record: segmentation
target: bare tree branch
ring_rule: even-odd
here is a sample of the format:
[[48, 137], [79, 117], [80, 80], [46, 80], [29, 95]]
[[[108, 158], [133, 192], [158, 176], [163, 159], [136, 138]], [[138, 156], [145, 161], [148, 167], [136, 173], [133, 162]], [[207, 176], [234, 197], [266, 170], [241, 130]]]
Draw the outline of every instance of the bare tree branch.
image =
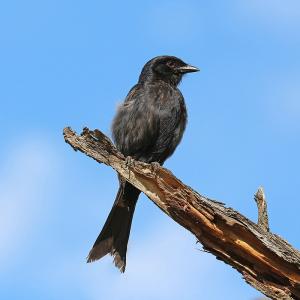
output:
[[268, 231], [269, 231], [269, 225], [267, 209], [267, 204], [263, 187], [259, 187], [254, 197], [258, 208], [258, 224], [263, 230]]
[[[259, 212], [259, 226], [233, 209], [225, 207], [223, 203], [215, 201], [201, 195], [180, 181], [167, 169], [136, 161], [129, 164], [106, 136], [98, 130], [92, 131], [85, 128], [80, 136], [69, 128], [64, 128], [64, 140], [71, 145], [74, 149], [82, 152], [99, 162], [110, 166], [132, 184], [143, 192], [162, 210], [178, 223], [193, 233], [202, 244], [204, 249], [231, 266], [241, 273], [246, 282], [267, 296], [273, 299], [300, 299], [300, 252], [278, 236], [268, 231], [268, 224], [265, 204], [258, 204], [259, 209], [265, 206], [264, 213]], [[257, 194], [255, 198], [260, 199], [261, 194]]]

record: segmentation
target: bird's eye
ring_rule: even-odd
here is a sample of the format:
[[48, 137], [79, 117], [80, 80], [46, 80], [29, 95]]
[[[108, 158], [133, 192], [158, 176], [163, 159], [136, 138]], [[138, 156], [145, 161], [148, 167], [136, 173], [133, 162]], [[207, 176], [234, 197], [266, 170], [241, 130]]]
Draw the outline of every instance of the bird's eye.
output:
[[168, 61], [166, 64], [167, 66], [171, 68], [175, 68], [176, 66], [176, 64], [172, 61]]

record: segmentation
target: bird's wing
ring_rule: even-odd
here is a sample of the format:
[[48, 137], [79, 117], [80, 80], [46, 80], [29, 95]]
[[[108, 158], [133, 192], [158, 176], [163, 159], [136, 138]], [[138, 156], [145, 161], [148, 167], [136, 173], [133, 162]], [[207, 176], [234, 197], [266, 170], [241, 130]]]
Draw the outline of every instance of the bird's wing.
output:
[[168, 94], [164, 95], [163, 99], [160, 104], [160, 122], [159, 131], [155, 145], [152, 150], [152, 160], [161, 162], [162, 163], [172, 154], [180, 142], [186, 125], [187, 116], [186, 109], [183, 96], [178, 89], [169, 90]]
[[147, 153], [149, 153], [156, 142], [159, 134], [159, 98], [162, 95], [155, 88], [150, 86], [148, 87], [137, 85], [132, 88], [124, 102], [119, 108], [112, 127], [113, 137], [118, 148], [125, 156], [129, 155], [139, 160], [143, 160], [147, 161]]

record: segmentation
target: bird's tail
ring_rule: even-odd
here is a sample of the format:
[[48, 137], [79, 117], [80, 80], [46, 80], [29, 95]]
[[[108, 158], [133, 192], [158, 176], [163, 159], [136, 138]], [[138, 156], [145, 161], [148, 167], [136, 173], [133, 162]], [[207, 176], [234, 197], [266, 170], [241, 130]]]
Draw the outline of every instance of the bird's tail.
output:
[[114, 262], [121, 272], [125, 272], [127, 244], [129, 237], [132, 220], [136, 204], [140, 191], [127, 182], [124, 183], [120, 182], [120, 186], [114, 203], [112, 208], [103, 228], [100, 233], [88, 255], [87, 262], [91, 262], [99, 259], [109, 253], [114, 257]]

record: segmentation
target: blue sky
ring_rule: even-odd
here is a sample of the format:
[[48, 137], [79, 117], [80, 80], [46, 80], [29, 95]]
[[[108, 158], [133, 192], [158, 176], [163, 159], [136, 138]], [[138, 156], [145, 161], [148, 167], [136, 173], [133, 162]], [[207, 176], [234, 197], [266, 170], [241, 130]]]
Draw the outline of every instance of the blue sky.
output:
[[117, 187], [116, 175], [111, 169], [98, 164], [79, 153], [75, 153], [63, 142], [62, 129], [70, 125], [79, 132], [83, 126], [100, 129], [110, 135], [110, 124], [117, 105], [136, 82], [141, 68], [146, 61], [155, 56], [165, 54], [175, 55], [200, 68], [202, 72], [186, 76], [180, 87], [185, 97], [190, 119], [183, 141], [166, 165], [175, 175], [201, 193], [224, 202], [256, 221], [257, 214], [253, 195], [260, 184], [264, 186], [268, 200], [271, 230], [285, 238], [296, 247], [300, 249], [299, 218], [300, 120], [300, 4], [297, 0], [207, 1], [31, 1], [17, 1], [13, 0], [0, 3], [0, 92], [1, 110], [0, 117], [2, 144], [0, 150], [0, 299], [7, 299], [222, 299], [256, 299], [260, 294], [244, 283], [239, 274], [209, 254], [200, 251], [200, 246], [192, 235], [163, 214], [144, 195], [139, 201], [135, 215], [129, 244], [127, 270], [123, 276], [113, 267], [111, 256], [93, 264], [85, 264], [85, 258], [100, 230], [112, 205]]

